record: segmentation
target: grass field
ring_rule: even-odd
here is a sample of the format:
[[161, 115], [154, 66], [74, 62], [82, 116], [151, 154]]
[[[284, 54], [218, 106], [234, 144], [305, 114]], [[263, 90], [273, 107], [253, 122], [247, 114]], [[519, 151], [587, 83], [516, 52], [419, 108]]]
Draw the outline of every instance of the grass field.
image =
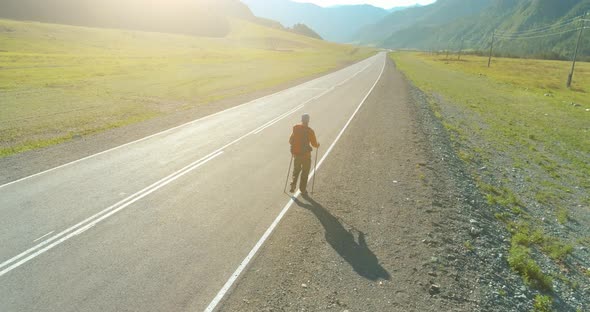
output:
[[180, 110], [186, 110], [202, 104], [267, 88], [299, 78], [328, 71], [345, 63], [368, 57], [374, 50], [329, 43], [236, 20], [232, 21], [232, 31], [227, 38], [204, 38], [170, 34], [100, 29], [7, 20], [0, 20], [0, 124], [0, 157], [69, 140], [76, 136], [89, 134], [141, 121]]
[[590, 63], [577, 63], [572, 90], [565, 88], [571, 62], [497, 58], [493, 60], [491, 68], [487, 68], [487, 57], [465, 56], [461, 59], [422, 53], [401, 52], [390, 54], [398, 66], [415, 85], [427, 93], [433, 109], [451, 135], [456, 146], [458, 156], [467, 164], [481, 191], [487, 198], [489, 204], [500, 209], [496, 216], [512, 235], [510, 250], [507, 260], [511, 268], [522, 276], [526, 283], [539, 290], [551, 291], [555, 282], [560, 283], [560, 288], [579, 289], [579, 285], [588, 284], [590, 280], [584, 271], [590, 263], [568, 258], [575, 248], [589, 248], [590, 236], [590, 128]]

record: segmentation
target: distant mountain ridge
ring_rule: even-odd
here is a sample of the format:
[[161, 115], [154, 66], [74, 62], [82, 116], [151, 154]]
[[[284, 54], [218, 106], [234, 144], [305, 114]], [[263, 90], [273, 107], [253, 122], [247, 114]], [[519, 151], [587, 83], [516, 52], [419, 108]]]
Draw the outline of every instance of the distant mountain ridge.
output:
[[1, 0], [0, 4], [0, 18], [35, 21], [82, 26], [125, 29], [162, 32], [179, 33], [202, 36], [217, 37], [224, 37], [230, 30], [228, 19], [230, 17], [243, 19], [264, 24], [264, 20], [259, 22], [246, 5], [237, 0], [178, 0], [156, 1], [134, 0]]
[[276, 20], [289, 27], [298, 23], [303, 23], [311, 28], [325, 39], [331, 41], [345, 43], [352, 41], [355, 34], [362, 26], [373, 23], [389, 14], [389, 11], [369, 5], [341, 5], [324, 8], [310, 3], [301, 3], [288, 0], [242, 0], [256, 16]]
[[[578, 34], [575, 30], [581, 26], [579, 23], [566, 23], [571, 19], [590, 11], [590, 0], [447, 0], [439, 0], [430, 5], [392, 13], [372, 25], [366, 26], [356, 34], [355, 42], [389, 48], [404, 48], [428, 50], [457, 50], [461, 47], [478, 50], [488, 49], [493, 32], [509, 33], [547, 26], [549, 31], [537, 33], [535, 38], [503, 37], [497, 36], [494, 49], [497, 53], [515, 56], [535, 56], [547, 58], [571, 58], [573, 46]], [[590, 31], [587, 29], [581, 45], [580, 55], [590, 57]], [[551, 37], [550, 33], [557, 33], [561, 31], [569, 32]], [[555, 24], [567, 26], [557, 29]]]
[[409, 8], [416, 8], [424, 6], [420, 4], [413, 4], [415, 5], [405, 6], [399, 6], [388, 9], [387, 11], [391, 13], [408, 9]]

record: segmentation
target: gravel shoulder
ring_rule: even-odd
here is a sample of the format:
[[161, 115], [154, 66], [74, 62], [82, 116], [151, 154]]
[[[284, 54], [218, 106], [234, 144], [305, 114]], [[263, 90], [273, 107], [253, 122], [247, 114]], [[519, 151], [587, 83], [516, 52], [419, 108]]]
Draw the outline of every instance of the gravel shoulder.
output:
[[479, 305], [486, 291], [479, 276], [492, 275], [490, 263], [479, 263], [464, 243], [485, 234], [485, 226], [472, 218], [473, 206], [482, 201], [468, 177], [463, 172], [460, 160], [454, 155], [447, 135], [415, 88], [411, 87], [389, 59], [383, 76], [318, 173], [316, 192], [311, 198], [299, 198], [220, 307], [220, 311], [469, 311], [487, 310]]

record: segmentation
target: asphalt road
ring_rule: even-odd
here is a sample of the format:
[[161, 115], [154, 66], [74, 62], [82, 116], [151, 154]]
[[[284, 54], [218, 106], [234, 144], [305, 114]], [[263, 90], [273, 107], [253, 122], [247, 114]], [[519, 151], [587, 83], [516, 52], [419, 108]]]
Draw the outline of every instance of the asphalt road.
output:
[[382, 54], [306, 83], [46, 172], [0, 186], [0, 311], [202, 311], [208, 306], [290, 200], [283, 192], [289, 157], [288, 136], [304, 111], [311, 115], [311, 123], [321, 143], [320, 158], [334, 141], [383, 72], [386, 55]]

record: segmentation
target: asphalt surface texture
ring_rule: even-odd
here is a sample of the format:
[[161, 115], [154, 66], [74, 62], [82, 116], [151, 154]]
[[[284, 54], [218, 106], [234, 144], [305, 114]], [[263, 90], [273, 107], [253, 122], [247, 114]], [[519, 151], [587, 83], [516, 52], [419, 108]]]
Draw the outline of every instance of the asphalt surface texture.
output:
[[[438, 311], [477, 311], [478, 287], [474, 276], [451, 259], [461, 252], [440, 247], [463, 241], [461, 208], [453, 200], [455, 192], [425, 127], [427, 123], [408, 95], [408, 84], [383, 53], [306, 83], [225, 110], [45, 171], [23, 175], [24, 164], [4, 172], [0, 192], [0, 311]], [[314, 193], [307, 197], [282, 192], [290, 159], [288, 140], [292, 127], [304, 112], [311, 114], [311, 124], [321, 145]]]
[[29, 311], [130, 310], [155, 311], [203, 310], [267, 229], [287, 200], [281, 188], [289, 158], [287, 140], [292, 126], [304, 111], [311, 114], [320, 142], [332, 142], [379, 76], [386, 57], [382, 54], [328, 75], [250, 102], [52, 170], [0, 185], [0, 212], [4, 215], [0, 222], [0, 277], [0, 311]]

